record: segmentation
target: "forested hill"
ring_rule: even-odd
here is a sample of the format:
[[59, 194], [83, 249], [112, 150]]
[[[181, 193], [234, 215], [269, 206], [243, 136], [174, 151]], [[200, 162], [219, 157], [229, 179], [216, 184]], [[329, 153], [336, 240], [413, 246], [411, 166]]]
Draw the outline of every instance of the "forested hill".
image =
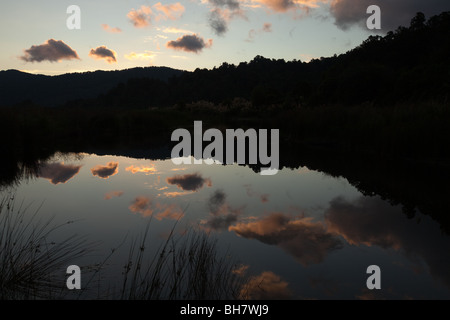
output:
[[199, 101], [229, 106], [233, 105], [236, 98], [253, 107], [260, 107], [276, 105], [288, 108], [306, 106], [339, 104], [352, 105], [368, 103], [378, 105], [388, 105], [397, 103], [435, 100], [446, 103], [450, 90], [450, 11], [427, 19], [421, 12], [414, 16], [409, 27], [400, 27], [384, 36], [371, 36], [360, 45], [347, 53], [332, 57], [316, 59], [309, 62], [277, 60], [257, 56], [251, 61], [236, 65], [225, 63], [213, 69], [198, 69], [193, 72], [186, 72], [160, 67], [144, 68], [107, 72], [101, 71], [50, 77], [26, 74], [15, 71], [0, 72], [0, 105], [26, 104], [101, 107], [147, 108], [151, 107], [180, 106]]
[[316, 59], [309, 62], [276, 60], [257, 56], [251, 61], [236, 65], [224, 63], [219, 67], [211, 70], [198, 69], [193, 72], [185, 72], [179, 77], [170, 79], [167, 84], [148, 80], [131, 80], [125, 85], [119, 86], [94, 103], [106, 106], [141, 107], [180, 105], [198, 101], [205, 101], [230, 106], [235, 98], [242, 98], [251, 102], [254, 107], [277, 105], [292, 107], [303, 105], [344, 104], [360, 104], [368, 102], [380, 105], [421, 100], [434, 100], [445, 101], [450, 91], [450, 12], [445, 12], [426, 20], [423, 14], [419, 13], [412, 19], [409, 27], [400, 27], [384, 36], [371, 36], [355, 49], [338, 56]]
[[0, 71], [0, 106], [20, 104], [36, 104], [46, 106], [54, 106], [61, 105], [69, 101], [84, 99], [94, 98], [122, 83], [134, 78], [144, 78], [157, 79], [160, 81], [166, 81], [171, 77], [179, 75], [182, 71], [164, 67], [147, 67], [143, 68], [135, 68], [117, 71], [101, 71], [65, 74], [56, 76], [36, 75], [14, 70]]

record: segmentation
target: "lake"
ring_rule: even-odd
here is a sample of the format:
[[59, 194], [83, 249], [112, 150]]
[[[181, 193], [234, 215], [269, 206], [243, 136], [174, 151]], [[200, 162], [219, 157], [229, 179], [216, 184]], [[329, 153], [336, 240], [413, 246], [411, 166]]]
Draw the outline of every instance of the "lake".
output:
[[[169, 158], [140, 150], [133, 153], [109, 153], [105, 151], [74, 153], [57, 153], [44, 161], [38, 161], [31, 173], [21, 175], [15, 182], [3, 185], [0, 198], [14, 197], [13, 202], [44, 221], [51, 218], [55, 225], [74, 221], [51, 234], [54, 242], [73, 234], [81, 235], [95, 243], [95, 250], [69, 263], [78, 266], [101, 265], [101, 271], [94, 275], [81, 273], [84, 296], [101, 295], [112, 287], [120, 287], [124, 266], [128, 260], [130, 242], [142, 237], [148, 224], [148, 254], [159, 249], [172, 230], [183, 241], [183, 232], [188, 229], [205, 231], [216, 244], [217, 255], [232, 259], [234, 274], [245, 279], [246, 298], [267, 299], [450, 299], [450, 236], [443, 229], [441, 222], [417, 209], [412, 217], [405, 209], [406, 204], [388, 199], [383, 192], [362, 192], [359, 183], [342, 175], [333, 175], [303, 166], [292, 168], [283, 167], [276, 175], [264, 176], [247, 166], [207, 164], [175, 165]], [[381, 289], [368, 289], [366, 282], [370, 275], [366, 269], [372, 265], [379, 265]]]

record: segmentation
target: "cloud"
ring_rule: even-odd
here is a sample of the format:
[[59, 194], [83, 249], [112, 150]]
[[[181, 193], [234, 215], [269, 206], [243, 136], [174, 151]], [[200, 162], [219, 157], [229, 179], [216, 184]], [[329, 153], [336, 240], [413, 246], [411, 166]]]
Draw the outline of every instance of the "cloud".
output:
[[[385, 248], [391, 248], [400, 249], [402, 246], [398, 233], [393, 232], [392, 228], [396, 229], [396, 225], [405, 223], [404, 217], [399, 215], [396, 209], [390, 205], [376, 199], [362, 197], [353, 202], [350, 202], [340, 197], [333, 199], [330, 203], [330, 207], [325, 211], [325, 216], [329, 231], [341, 235], [350, 244], [371, 246], [376, 245]], [[389, 216], [385, 215], [388, 211]]]
[[237, 17], [246, 18], [244, 11], [240, 8], [240, 2], [237, 0], [207, 0], [211, 8], [208, 19], [210, 26], [217, 35], [221, 36], [225, 34], [228, 30], [228, 25], [231, 19]]
[[268, 8], [276, 12], [285, 12], [295, 7], [296, 5], [295, 1], [291, 0], [256, 0], [258, 1], [253, 1], [262, 4]]
[[215, 215], [211, 217], [202, 224], [209, 230], [213, 230], [218, 231], [225, 230], [237, 222], [239, 217], [241, 214], [241, 210], [239, 209], [234, 209], [234, 210], [229, 207], [226, 208], [232, 212], [224, 213], [223, 213], [219, 215]]
[[125, 193], [122, 191], [113, 191], [106, 193], [104, 197], [105, 200], [109, 200], [115, 197], [119, 197], [123, 195]]
[[128, 54], [125, 54], [124, 57], [128, 60], [132, 60], [130, 61], [137, 60], [151, 60], [155, 58], [156, 57], [156, 53], [150, 51], [146, 51], [143, 53], [138, 53], [132, 52]]
[[129, 210], [134, 213], [139, 213], [143, 216], [145, 217], [150, 216], [153, 214], [153, 210], [151, 207], [151, 203], [150, 198], [142, 196], [138, 196], [129, 207]]
[[80, 165], [66, 165], [63, 163], [44, 163], [39, 166], [38, 172], [37, 176], [43, 178], [47, 179], [53, 184], [65, 183], [72, 178], [77, 174], [78, 174], [82, 166]]
[[183, 190], [188, 191], [196, 191], [202, 188], [204, 184], [211, 186], [211, 180], [207, 178], [203, 178], [200, 174], [196, 173], [193, 174], [177, 175], [166, 179], [167, 183], [173, 185], [177, 185], [177, 187]]
[[185, 11], [185, 7], [179, 2], [173, 4], [163, 5], [160, 1], [153, 6], [154, 12], [150, 6], [146, 6], [142, 5], [138, 10], [133, 9], [127, 14], [127, 18], [128, 17], [135, 27], [140, 28], [146, 27], [150, 25], [153, 18], [157, 21], [162, 20], [168, 20], [166, 19], [174, 20], [179, 19]]
[[125, 170], [134, 174], [139, 173], [151, 174], [155, 174], [157, 173], [157, 169], [155, 168], [154, 164], [149, 165], [151, 166], [140, 165], [142, 166], [136, 166], [132, 165], [126, 168]]
[[141, 196], [137, 196], [129, 207], [129, 210], [134, 213], [138, 213], [145, 217], [154, 216], [158, 220], [166, 219], [177, 220], [181, 219], [184, 215], [180, 208], [174, 204], [169, 205], [158, 203], [160, 202], [153, 203], [149, 197]]
[[161, 20], [159, 19], [167, 20], [165, 19], [175, 20], [181, 17], [185, 10], [184, 6], [180, 3], [178, 2], [173, 4], [163, 5], [159, 2], [152, 7], [158, 11], [163, 12], [157, 16], [155, 20]]
[[108, 24], [103, 24], [101, 25], [103, 29], [104, 30], [110, 33], [120, 33], [123, 31], [119, 28], [115, 27], [114, 28], [109, 26]]
[[193, 35], [184, 35], [173, 41], [169, 41], [166, 45], [166, 47], [176, 50], [181, 50], [181, 51], [198, 53], [202, 51], [204, 48], [208, 48], [212, 46], [212, 39], [209, 39], [207, 42], [202, 38], [195, 34]]
[[173, 168], [169, 170], [171, 171], [184, 171], [188, 169], [185, 167], [177, 167], [179, 168]]
[[370, 5], [378, 5], [381, 10], [381, 26], [384, 31], [394, 30], [400, 26], [409, 26], [411, 19], [415, 16], [417, 12], [422, 12], [428, 17], [450, 10], [450, 2], [447, 0], [398, 0], [394, 1], [390, 0], [332, 0], [330, 8], [331, 13], [335, 20], [335, 24], [341, 29], [346, 30], [355, 25], [366, 28], [366, 20], [370, 15], [365, 12]]
[[80, 59], [78, 55], [75, 51], [62, 41], [60, 40], [49, 39], [44, 43], [40, 45], [34, 45], [30, 48], [25, 50], [24, 49], [25, 55], [20, 57], [20, 59], [29, 62], [40, 62], [44, 61], [57, 62], [64, 60]]
[[165, 197], [172, 198], [186, 195], [194, 193], [191, 191], [185, 191], [183, 192], [164, 192], [163, 194]]
[[117, 63], [116, 54], [116, 52], [110, 49], [109, 49], [105, 46], [100, 46], [95, 49], [91, 49], [89, 55], [91, 57], [98, 60], [99, 59], [105, 59], [105, 61], [111, 64], [112, 63]]
[[226, 198], [226, 194], [221, 190], [216, 190], [208, 200], [208, 206], [210, 213], [214, 214], [214, 215], [218, 214], [219, 210], [225, 203]]
[[395, 207], [377, 197], [362, 197], [352, 202], [346, 200], [342, 198], [336, 198], [330, 202], [330, 206], [325, 213], [325, 221], [328, 227], [328, 231], [341, 236], [350, 244], [355, 245], [378, 246], [385, 249], [394, 249], [402, 252], [414, 262], [418, 256], [426, 262], [432, 275], [442, 280], [446, 285], [450, 287], [450, 261], [449, 257], [450, 247], [450, 239], [441, 233], [438, 225], [425, 216], [421, 218], [422, 222], [418, 224], [415, 220], [410, 220], [403, 214], [400, 206]]
[[216, 8], [210, 12], [209, 19], [208, 17], [210, 26], [216, 34], [217, 35], [221, 36], [225, 34], [228, 30], [228, 19], [224, 12], [220, 8]]
[[143, 28], [150, 25], [151, 23], [151, 17], [152, 11], [150, 7], [142, 5], [140, 9], [134, 10], [136, 9], [133, 9], [126, 15], [136, 28]]
[[265, 7], [270, 11], [277, 13], [285, 13], [289, 11], [295, 11], [300, 10], [307, 13], [314, 8], [318, 8], [320, 3], [325, 3], [330, 1], [328, 0], [251, 0], [252, 4], [257, 4], [261, 7]]
[[295, 259], [305, 266], [316, 263], [322, 262], [329, 252], [342, 248], [342, 242], [335, 236], [327, 231], [324, 224], [320, 222], [315, 222], [309, 217], [293, 217], [280, 213], [271, 213], [271, 214], [257, 221], [251, 222], [242, 222], [228, 228], [233, 231], [238, 235], [250, 239], [256, 239], [264, 243], [271, 245], [276, 245], [295, 257]]
[[244, 276], [249, 268], [249, 265], [246, 265], [243, 264], [236, 266], [236, 268], [232, 270], [232, 273], [242, 277]]
[[183, 56], [176, 55], [172, 55], [169, 57], [176, 59], [188, 60], [190, 58]]
[[179, 33], [183, 34], [190, 33], [194, 33], [194, 32], [189, 30], [176, 28], [174, 27], [169, 27], [161, 30], [162, 32], [167, 33], [175, 33], [175, 34]]
[[228, 229], [232, 225], [236, 223], [241, 215], [244, 207], [234, 208], [229, 205], [226, 201], [226, 194], [221, 190], [216, 190], [209, 198], [207, 204], [210, 216], [207, 220], [202, 221], [202, 225], [205, 229], [219, 231]]
[[231, 10], [235, 10], [240, 9], [240, 2], [237, 0], [208, 0], [210, 4], [211, 4], [216, 7], [226, 7], [230, 9]]
[[292, 292], [289, 286], [288, 282], [281, 279], [281, 277], [270, 271], [264, 271], [259, 275], [251, 277], [245, 285], [241, 288], [239, 299], [248, 300], [286, 300], [292, 298]]
[[160, 221], [163, 219], [177, 220], [181, 219], [184, 215], [184, 214], [179, 207], [174, 204], [167, 205], [159, 203], [156, 203], [155, 206], [158, 211], [159, 209], [159, 211], [155, 216], [156, 219]]
[[119, 163], [117, 162], [110, 162], [105, 165], [97, 165], [91, 169], [92, 174], [99, 177], [104, 179], [108, 179], [109, 177], [113, 176], [118, 173], [118, 167]]

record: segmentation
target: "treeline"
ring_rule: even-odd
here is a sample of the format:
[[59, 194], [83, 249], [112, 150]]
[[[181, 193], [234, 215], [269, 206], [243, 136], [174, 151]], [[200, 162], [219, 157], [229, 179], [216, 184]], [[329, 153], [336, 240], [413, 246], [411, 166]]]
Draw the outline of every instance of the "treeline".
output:
[[224, 63], [219, 67], [212, 69], [197, 69], [193, 72], [186, 72], [165, 82], [149, 78], [134, 79], [119, 85], [97, 99], [80, 103], [84, 105], [130, 107], [146, 108], [178, 105], [182, 107], [193, 102], [202, 101], [231, 106], [236, 98], [244, 99], [256, 108], [278, 105], [287, 108], [335, 104], [355, 105], [365, 103], [369, 103], [381, 106], [404, 102], [435, 100], [447, 102], [450, 89], [450, 12], [445, 12], [426, 20], [423, 14], [419, 13], [412, 19], [409, 27], [400, 27], [384, 36], [371, 36], [355, 49], [338, 56], [316, 59], [309, 62], [277, 60], [256, 56], [251, 62], [243, 62], [238, 65]]
[[60, 106], [70, 101], [93, 99], [122, 83], [124, 83], [131, 79], [142, 78], [156, 79], [163, 82], [174, 76], [180, 75], [182, 71], [165, 67], [139, 67], [135, 68], [127, 69], [116, 71], [100, 71], [76, 73], [71, 73], [54, 76], [39, 75], [31, 74], [15, 70], [0, 71], [0, 106], [27, 106], [34, 105], [51, 107]]
[[201, 101], [232, 108], [236, 101], [247, 101], [254, 108], [262, 108], [276, 105], [288, 108], [336, 104], [355, 105], [367, 103], [383, 106], [403, 102], [413, 102], [431, 100], [447, 102], [450, 88], [450, 12], [444, 12], [427, 20], [421, 12], [412, 19], [409, 27], [401, 27], [382, 36], [372, 35], [360, 45], [347, 53], [326, 58], [314, 59], [308, 63], [297, 60], [290, 61], [269, 59], [257, 55], [251, 62], [243, 62], [237, 65], [226, 63], [212, 69], [196, 69], [193, 73], [161, 67], [137, 68], [119, 71], [101, 71], [55, 76], [32, 75], [12, 70], [0, 72], [0, 106], [56, 106], [148, 108], [155, 107], [184, 106]]

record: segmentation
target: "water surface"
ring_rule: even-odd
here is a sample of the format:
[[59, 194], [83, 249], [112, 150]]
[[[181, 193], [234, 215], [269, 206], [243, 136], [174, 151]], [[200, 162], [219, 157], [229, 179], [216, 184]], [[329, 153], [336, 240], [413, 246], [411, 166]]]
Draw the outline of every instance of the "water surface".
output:
[[[231, 165], [174, 165], [170, 159], [153, 160], [91, 153], [67, 154], [58, 153], [44, 162], [40, 162], [33, 178], [24, 178], [15, 185], [3, 189], [2, 194], [15, 194], [15, 201], [26, 203], [31, 211], [38, 208], [39, 217], [43, 219], [53, 217], [55, 223], [75, 222], [56, 235], [63, 237], [67, 232], [87, 235], [91, 240], [100, 242], [95, 253], [72, 263], [82, 265], [99, 262], [126, 239], [141, 235], [150, 218], [150, 238], [156, 249], [176, 224], [177, 233], [192, 226], [209, 232], [217, 239], [220, 252], [234, 257], [239, 263], [235, 270], [246, 275], [253, 287], [250, 291], [251, 298], [287, 299], [450, 299], [450, 238], [430, 216], [417, 211], [413, 219], [408, 218], [401, 203], [393, 205], [376, 194], [364, 195], [344, 177], [335, 177], [304, 167], [293, 169], [284, 168], [272, 176], [262, 176], [247, 166]], [[371, 265], [378, 265], [381, 269], [381, 290], [368, 290], [366, 268]], [[119, 250], [105, 265], [110, 274], [119, 273], [127, 256], [127, 250]], [[105, 281], [115, 280], [114, 276], [110, 278], [105, 276]]]

